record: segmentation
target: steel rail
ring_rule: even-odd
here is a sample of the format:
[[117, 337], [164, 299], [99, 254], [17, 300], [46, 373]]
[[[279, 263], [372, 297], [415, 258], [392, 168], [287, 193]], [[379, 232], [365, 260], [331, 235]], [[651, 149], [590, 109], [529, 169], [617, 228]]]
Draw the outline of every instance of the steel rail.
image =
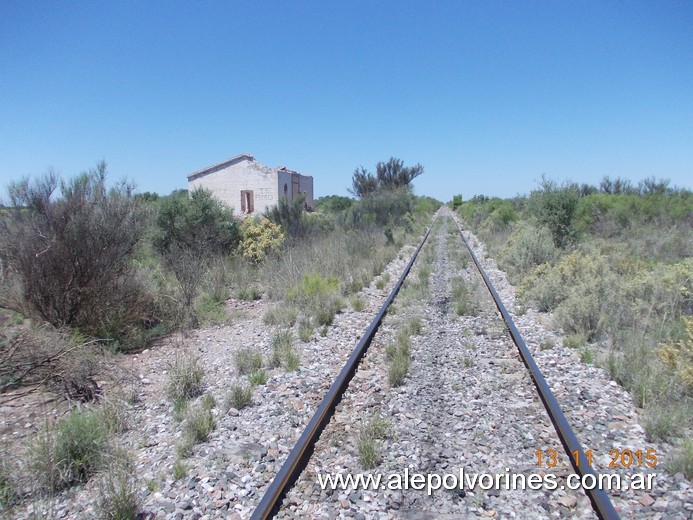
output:
[[[567, 453], [573, 467], [581, 479], [586, 475], [592, 475], [598, 483], [597, 475], [592, 468], [585, 462], [588, 460], [578, 440], [554, 396], [508, 312], [465, 237], [459, 224], [455, 219], [457, 228], [471, 256], [508, 328], [512, 339], [518, 349], [523, 362], [527, 368], [546, 410], [563, 446]], [[597, 488], [585, 491], [592, 504], [593, 509], [601, 519], [615, 520], [620, 518], [607, 495], [603, 490]], [[573, 458], [573, 453], [577, 453], [577, 460]]]
[[420, 242], [399, 279], [353, 351], [347, 362], [321, 402], [311, 420], [268, 488], [252, 514], [251, 520], [267, 519], [273, 517], [279, 509], [280, 502], [295, 482], [307, 463], [319, 437], [333, 415], [335, 410], [357, 369], [360, 361], [366, 352], [386, 313], [388, 308], [398, 293], [416, 258], [431, 232], [432, 224]]

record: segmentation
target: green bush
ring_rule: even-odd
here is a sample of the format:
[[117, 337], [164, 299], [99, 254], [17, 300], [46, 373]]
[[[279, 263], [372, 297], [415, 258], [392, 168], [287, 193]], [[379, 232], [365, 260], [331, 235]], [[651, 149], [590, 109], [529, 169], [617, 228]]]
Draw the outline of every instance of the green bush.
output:
[[227, 408], [233, 408], [240, 410], [252, 404], [253, 390], [253, 386], [245, 386], [234, 384], [230, 389], [225, 402]]
[[195, 257], [202, 258], [212, 255], [232, 253], [239, 243], [240, 236], [238, 223], [233, 217], [233, 212], [211, 194], [209, 190], [199, 188], [189, 193], [185, 190], [181, 190], [161, 199], [156, 222], [157, 226], [153, 242], [156, 251], [162, 254], [175, 253], [181, 250], [192, 251]]
[[182, 437], [176, 448], [179, 457], [186, 458], [192, 454], [192, 450], [195, 445], [206, 441], [216, 426], [215, 419], [210, 407], [202, 403], [188, 411], [184, 417]]
[[554, 244], [550, 233], [547, 228], [528, 225], [521, 225], [514, 229], [500, 256], [499, 266], [507, 272], [510, 280], [517, 284], [526, 276], [537, 266], [547, 263], [551, 263], [557, 259], [558, 251]]
[[263, 370], [261, 369], [257, 371], [248, 375], [248, 380], [252, 387], [253, 386], [264, 385], [268, 380], [268, 374]]
[[136, 475], [136, 468], [129, 454], [123, 453], [115, 456], [103, 473], [99, 488], [99, 495], [96, 509], [100, 518], [107, 520], [134, 520], [142, 507], [142, 501], [140, 497]]
[[577, 210], [580, 194], [578, 187], [573, 183], [565, 183], [560, 186], [554, 181], [542, 177], [540, 189], [533, 191], [530, 195], [528, 202], [528, 208], [530, 212], [539, 223], [549, 229], [556, 247], [563, 248], [574, 241], [577, 234], [573, 224], [573, 219]]
[[307, 273], [303, 275], [301, 283], [293, 287], [288, 291], [286, 296], [288, 301], [297, 305], [308, 316], [314, 318], [317, 325], [331, 325], [334, 318], [335, 314], [341, 310], [343, 303], [338, 293], [338, 280], [335, 278], [327, 278], [318, 273]]
[[52, 491], [58, 491], [79, 482], [86, 482], [98, 469], [103, 459], [107, 446], [107, 432], [98, 413], [86, 410], [72, 412], [53, 425], [48, 425], [37, 437], [30, 447], [29, 456], [29, 466], [35, 481], [40, 488]]
[[263, 361], [262, 354], [256, 349], [252, 347], [243, 347], [235, 354], [234, 363], [239, 373], [245, 375], [254, 373], [263, 368]]
[[281, 366], [288, 371], [293, 371], [298, 369], [300, 365], [300, 357], [293, 346], [293, 336], [290, 331], [284, 331], [275, 335], [272, 339], [272, 346], [273, 350], [272, 357], [270, 361], [270, 365], [276, 367]]
[[5, 511], [14, 504], [17, 497], [17, 490], [12, 469], [9, 462], [9, 455], [3, 452], [0, 458], [0, 512]]
[[199, 358], [193, 355], [184, 353], [177, 353], [172, 361], [168, 366], [168, 373], [167, 394], [172, 401], [184, 400], [196, 397], [202, 394], [204, 387], [204, 370], [200, 364]]

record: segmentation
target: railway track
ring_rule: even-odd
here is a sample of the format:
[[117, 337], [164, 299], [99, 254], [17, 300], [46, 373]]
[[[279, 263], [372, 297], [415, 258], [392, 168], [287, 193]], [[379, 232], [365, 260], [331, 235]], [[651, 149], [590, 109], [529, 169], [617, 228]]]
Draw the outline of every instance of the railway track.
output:
[[[589, 504], [598, 518], [619, 518], [604, 491], [526, 489], [526, 478], [530, 474], [563, 478], [572, 471], [581, 478], [597, 478], [587, 457], [492, 284], [450, 213], [445, 208], [436, 225], [425, 234], [397, 283], [371, 323], [251, 516], [257, 519], [277, 516], [337, 516], [340, 508], [361, 506], [369, 517], [384, 512], [369, 506], [378, 490], [346, 492], [323, 489], [317, 484], [317, 476], [356, 469], [354, 446], [365, 425], [380, 417], [385, 425], [384, 439], [372, 441], [388, 453], [380, 456], [379, 471], [388, 478], [410, 471], [428, 475], [453, 475], [462, 467], [470, 471], [469, 476], [487, 474], [524, 484], [522, 489], [499, 490], [493, 486], [457, 486], [428, 493], [387, 489], [389, 509], [398, 510], [398, 516], [415, 518], [469, 515], [493, 510], [494, 503], [518, 501], [525, 516], [549, 516], [552, 501], [584, 507]], [[405, 325], [397, 296], [406, 281], [410, 300], [424, 300], [430, 283], [432, 298], [413, 311], [423, 323], [425, 334], [412, 334], [413, 358], [405, 389], [387, 388], [387, 347]], [[485, 349], [473, 348], [466, 335], [488, 336]], [[561, 465], [542, 464], [541, 457], [552, 457], [552, 450], [561, 451]], [[525, 508], [528, 496], [538, 508], [535, 512]], [[415, 284], [410, 273], [415, 264], [419, 266]], [[467, 308], [456, 308], [461, 297], [467, 302]], [[397, 313], [393, 313], [391, 305], [396, 301]], [[456, 259], [457, 268], [447, 268]], [[473, 264], [464, 260], [469, 254]], [[458, 250], [463, 243], [467, 252]]]

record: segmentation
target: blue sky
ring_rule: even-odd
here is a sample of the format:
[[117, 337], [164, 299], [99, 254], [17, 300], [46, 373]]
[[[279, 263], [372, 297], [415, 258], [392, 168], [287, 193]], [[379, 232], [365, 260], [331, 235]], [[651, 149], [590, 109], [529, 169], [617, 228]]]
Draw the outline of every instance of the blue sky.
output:
[[246, 151], [268, 166], [283, 165], [314, 177], [315, 196], [346, 195], [354, 169], [361, 164], [373, 172], [375, 163], [393, 156], [425, 166], [425, 173], [414, 181], [417, 193], [448, 201], [454, 194], [511, 196], [530, 192], [542, 176], [597, 184], [604, 175], [638, 180], [652, 176], [668, 178], [677, 186], [693, 187], [693, 2], [411, 1], [246, 1], [206, 2], [50, 1], [0, 0], [0, 187], [27, 175], [40, 175], [52, 167], [67, 178], [106, 159], [112, 180], [129, 177], [140, 190], [164, 194], [186, 186], [186, 174]]

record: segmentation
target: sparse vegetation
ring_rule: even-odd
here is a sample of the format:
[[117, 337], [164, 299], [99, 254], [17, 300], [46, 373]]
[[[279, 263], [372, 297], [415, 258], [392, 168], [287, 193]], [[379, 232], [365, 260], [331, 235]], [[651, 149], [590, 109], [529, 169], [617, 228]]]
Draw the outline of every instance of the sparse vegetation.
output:
[[408, 329], [401, 329], [396, 335], [394, 342], [388, 345], [386, 352], [387, 357], [389, 361], [388, 372], [388, 380], [391, 386], [395, 387], [403, 385], [406, 376], [411, 365], [411, 342]]
[[240, 410], [252, 404], [253, 394], [253, 388], [251, 385], [247, 386], [236, 384], [229, 389], [225, 402], [227, 408], [235, 408], [236, 410]]
[[252, 386], [265, 385], [268, 380], [268, 374], [262, 369], [248, 375], [248, 380], [251, 385]]
[[244, 347], [236, 352], [234, 359], [234, 363], [239, 373], [243, 375], [247, 375], [255, 373], [262, 369], [263, 365], [263, 361], [262, 354], [256, 349], [252, 347]]
[[97, 509], [100, 518], [107, 520], [134, 520], [142, 507], [142, 502], [139, 492], [135, 466], [131, 455], [120, 450], [110, 460], [107, 468], [102, 473], [100, 481]]
[[202, 394], [204, 387], [204, 371], [200, 363], [199, 358], [191, 354], [185, 353], [176, 353], [174, 360], [168, 365], [168, 378], [167, 393], [169, 397], [173, 402], [190, 399], [198, 396]]
[[88, 410], [75, 410], [54, 424], [48, 423], [34, 440], [29, 451], [29, 467], [34, 479], [40, 489], [48, 491], [58, 491], [80, 482], [85, 482], [98, 470], [106, 452], [107, 432], [102, 423], [98, 413]]
[[275, 367], [281, 366], [288, 371], [295, 371], [300, 365], [300, 357], [293, 345], [293, 336], [290, 331], [283, 331], [276, 334], [272, 339], [272, 350], [273, 348], [272, 358], [270, 364]]
[[379, 415], [375, 413], [359, 431], [356, 438], [356, 445], [362, 466], [367, 469], [373, 468], [377, 463], [380, 457], [379, 443], [381, 439], [387, 435], [388, 425], [387, 421]]
[[[693, 196], [689, 190], [671, 188], [666, 180], [646, 179], [635, 187], [622, 179], [604, 179], [599, 187], [566, 182], [561, 184], [543, 178], [539, 188], [528, 197], [502, 201], [479, 196], [458, 205], [458, 210], [465, 220], [483, 239], [517, 288], [521, 307], [530, 305], [553, 314], [555, 326], [565, 333], [564, 346], [578, 350], [583, 362], [597, 364], [608, 369], [612, 377], [630, 391], [638, 406], [645, 408], [645, 427], [649, 438], [667, 440], [690, 433], [689, 402], [692, 385], [693, 348], [687, 327], [693, 307], [693, 264], [690, 259], [690, 245], [693, 241]], [[512, 204], [517, 218], [502, 230], [490, 223], [490, 215], [503, 203]]]

